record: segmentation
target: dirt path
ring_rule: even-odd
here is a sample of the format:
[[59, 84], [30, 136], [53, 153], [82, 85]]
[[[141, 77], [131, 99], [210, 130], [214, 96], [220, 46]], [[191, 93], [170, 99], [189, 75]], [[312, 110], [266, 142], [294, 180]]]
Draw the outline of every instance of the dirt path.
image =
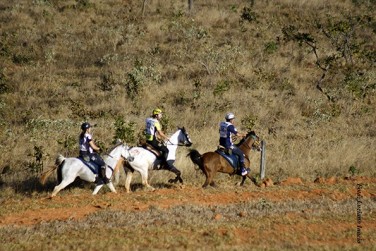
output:
[[[317, 183], [304, 183], [300, 180], [290, 178], [280, 184], [264, 188], [260, 188], [253, 186], [251, 190], [244, 188], [227, 190], [222, 188], [212, 189], [214, 188], [206, 189], [184, 185], [166, 189], [158, 189], [152, 192], [144, 191], [138, 191], [128, 194], [120, 188], [118, 194], [104, 193], [93, 196], [86, 190], [79, 194], [61, 194], [53, 199], [45, 198], [24, 198], [20, 200], [6, 200], [2, 202], [0, 226], [13, 225], [32, 225], [47, 221], [60, 220], [62, 221], [70, 219], [79, 220], [99, 210], [109, 209], [125, 211], [135, 211], [146, 210], [151, 207], [157, 207], [162, 209], [169, 208], [180, 205], [201, 205], [205, 206], [233, 204], [251, 201], [259, 201], [261, 198], [271, 202], [287, 201], [292, 200], [304, 200], [312, 201], [316, 199], [324, 197], [329, 198], [334, 201], [338, 201], [350, 199], [355, 199], [357, 194], [357, 183], [361, 183], [373, 184], [372, 189], [362, 189], [362, 198], [375, 198], [374, 184], [376, 184], [376, 180], [369, 178], [359, 178], [356, 180], [318, 180]], [[336, 189], [337, 185], [341, 185], [342, 189]]]

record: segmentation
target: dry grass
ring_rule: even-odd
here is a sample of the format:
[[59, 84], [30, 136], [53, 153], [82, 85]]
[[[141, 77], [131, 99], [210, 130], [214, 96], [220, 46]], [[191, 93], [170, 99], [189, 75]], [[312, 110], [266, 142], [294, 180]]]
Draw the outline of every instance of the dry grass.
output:
[[[108, 250], [123, 249], [141, 250], [146, 249], [164, 250], [168, 249], [189, 250], [228, 250], [271, 249], [289, 250], [293, 249], [314, 250], [360, 250], [371, 249], [374, 244], [372, 237], [375, 226], [371, 224], [375, 217], [372, 212], [375, 202], [368, 199], [363, 200], [364, 219], [363, 237], [366, 241], [360, 245], [356, 243], [356, 238], [353, 215], [355, 205], [353, 199], [336, 201], [324, 196], [313, 201], [308, 199], [298, 200], [293, 198], [280, 202], [263, 199], [224, 206], [218, 205], [209, 206], [183, 205], [164, 209], [157, 206], [150, 206], [148, 210], [127, 212], [114, 209], [102, 210], [78, 221], [73, 218], [63, 221], [42, 222], [31, 227], [23, 226], [6, 226], [1, 229], [0, 234], [3, 241], [0, 247], [7, 250], [12, 249], [22, 250], [49, 249], [53, 248], [57, 250], [78, 249], [89, 249], [96, 250], [104, 248]], [[109, 198], [101, 198], [114, 207], [118, 203]], [[142, 202], [143, 196], [137, 194], [137, 201]], [[54, 208], [60, 207], [52, 202], [48, 205]], [[29, 207], [33, 209], [39, 209], [37, 203]], [[205, 191], [209, 195], [216, 192]], [[75, 194], [79, 196], [79, 191], [75, 190]], [[333, 189], [338, 191], [339, 187]]]
[[[20, 190], [44, 191], [34, 182], [37, 174], [29, 174], [25, 169], [33, 160], [34, 146], [43, 146], [43, 163], [45, 168], [52, 164], [57, 153], [74, 155], [76, 149], [68, 149], [59, 143], [68, 137], [76, 138], [79, 133], [79, 125], [87, 120], [98, 125], [94, 131], [94, 137], [109, 146], [115, 134], [114, 122], [117, 116], [136, 123], [135, 129], [138, 133], [144, 127], [144, 120], [155, 106], [163, 107], [169, 120], [168, 133], [172, 133], [177, 126], [185, 126], [194, 142], [193, 147], [202, 152], [215, 150], [218, 140], [218, 124], [228, 110], [236, 113], [238, 129], [245, 130], [246, 126], [240, 121], [248, 115], [256, 118], [253, 128], [267, 143], [267, 176], [277, 181], [290, 176], [297, 176], [310, 181], [317, 176], [345, 176], [353, 166], [359, 175], [375, 176], [376, 123], [375, 108], [375, 21], [373, 15], [374, 1], [257, 1], [251, 6], [249, 1], [194, 1], [194, 12], [187, 13], [187, 1], [150, 1], [141, 18], [141, 1], [55, 1], [23, 1], [2, 2], [0, 16], [2, 23], [0, 34], [0, 173], [1, 194], [8, 197]], [[337, 59], [321, 84], [324, 94], [315, 87], [323, 72], [316, 65], [316, 58], [309, 46], [285, 39], [282, 30], [292, 24], [300, 32], [309, 33], [316, 41], [320, 63], [336, 51], [336, 45], [315, 25], [319, 22], [326, 31], [337, 28], [332, 23], [345, 24], [349, 21], [356, 23], [350, 36], [352, 63], [346, 61], [337, 50]], [[179, 149], [176, 164], [182, 171], [186, 182], [201, 185], [204, 177], [194, 171], [192, 163], [185, 157], [187, 149]], [[151, 176], [152, 183], [164, 183], [169, 174], [162, 172]], [[257, 173], [260, 153], [252, 152], [252, 172]], [[246, 6], [256, 18], [250, 22], [241, 18]], [[218, 179], [225, 184], [228, 176], [218, 174]], [[129, 96], [128, 89], [138, 92], [135, 97]], [[356, 95], [359, 88], [365, 92], [365, 96]], [[334, 101], [329, 101], [324, 93], [332, 96]], [[349, 79], [350, 71], [357, 77]], [[135, 82], [130, 82], [130, 76], [134, 77]]]

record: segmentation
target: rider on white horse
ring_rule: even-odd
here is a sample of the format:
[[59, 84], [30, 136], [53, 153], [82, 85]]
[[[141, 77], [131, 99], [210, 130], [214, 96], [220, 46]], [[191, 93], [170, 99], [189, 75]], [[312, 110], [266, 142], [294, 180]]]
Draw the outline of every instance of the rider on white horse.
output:
[[164, 168], [173, 172], [180, 176], [180, 172], [173, 164], [174, 161], [167, 161], [167, 156], [168, 158], [169, 151], [163, 141], [169, 142], [171, 140], [164, 133], [161, 126], [160, 121], [163, 115], [162, 109], [157, 108], [152, 111], [152, 116], [146, 119], [145, 136], [146, 134], [146, 143], [150, 145], [155, 149], [161, 153], [160, 157], [162, 161], [159, 168]]
[[100, 148], [95, 144], [91, 134], [91, 126], [88, 122], [84, 122], [81, 126], [82, 131], [79, 137], [79, 147], [80, 151], [79, 153], [81, 158], [88, 162], [90, 160], [100, 167], [98, 183], [103, 183], [103, 181], [106, 185], [109, 181], [105, 174], [105, 171], [106, 165], [104, 161], [100, 155], [96, 152], [94, 151], [100, 151]]

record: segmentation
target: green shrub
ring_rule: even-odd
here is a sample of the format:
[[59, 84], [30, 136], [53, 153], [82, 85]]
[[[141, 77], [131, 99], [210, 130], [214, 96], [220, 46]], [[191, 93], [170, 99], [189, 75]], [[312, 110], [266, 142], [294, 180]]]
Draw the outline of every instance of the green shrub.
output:
[[124, 142], [131, 144], [132, 144], [136, 143], [135, 130], [137, 124], [135, 122], [131, 121], [127, 123], [126, 123], [122, 117], [117, 117], [114, 123], [115, 127], [115, 134], [113, 138], [113, 143], [115, 144], [119, 139]]
[[34, 160], [31, 161], [27, 163], [27, 170], [29, 170], [34, 174], [39, 174], [42, 172], [43, 168], [43, 156], [44, 154], [42, 146], [34, 146], [34, 154], [30, 156], [34, 157]]
[[257, 117], [251, 114], [248, 115], [241, 119], [241, 124], [245, 127], [247, 131], [251, 131], [254, 127], [258, 119]]
[[264, 51], [269, 54], [275, 53], [277, 51], [278, 47], [277, 43], [273, 41], [269, 42], [267, 42], [264, 46]]
[[221, 81], [216, 85], [214, 90], [213, 93], [216, 96], [221, 96], [227, 91], [230, 89], [230, 82], [226, 80], [222, 80], [224, 81]]

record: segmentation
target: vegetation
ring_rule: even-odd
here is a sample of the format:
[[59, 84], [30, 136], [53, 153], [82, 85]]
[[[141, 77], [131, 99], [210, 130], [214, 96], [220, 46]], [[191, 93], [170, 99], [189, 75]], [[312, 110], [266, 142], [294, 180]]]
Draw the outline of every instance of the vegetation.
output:
[[[267, 143], [266, 175], [277, 182], [293, 175], [312, 182], [318, 176], [326, 177], [354, 175], [375, 177], [376, 149], [376, 20], [374, 13], [376, 4], [375, 0], [350, 0], [336, 1], [316, 0], [304, 1], [218, 0], [172, 1], [68, 0], [29, 0], [2, 1], [0, 7], [0, 195], [6, 197], [22, 192], [28, 194], [48, 192], [53, 186], [39, 187], [37, 179], [41, 172], [53, 164], [58, 153], [70, 156], [78, 155], [77, 142], [81, 122], [87, 121], [96, 125], [93, 129], [94, 137], [103, 149], [110, 148], [118, 137], [134, 146], [142, 136], [145, 119], [156, 106], [165, 111], [164, 128], [168, 133], [174, 132], [177, 126], [184, 126], [190, 134], [194, 147], [201, 152], [215, 150], [218, 142], [218, 124], [227, 112], [235, 112], [237, 127], [242, 131], [253, 130]], [[186, 157], [185, 149], [179, 149], [176, 164], [188, 184], [201, 185], [202, 177], [197, 175], [192, 163]], [[251, 153], [252, 173], [258, 174], [259, 153]], [[153, 177], [152, 183], [166, 181], [166, 173], [162, 172]], [[221, 182], [226, 183], [229, 176], [222, 176]], [[44, 231], [42, 227], [37, 234], [41, 237]]]
[[[44, 166], [53, 162], [57, 152], [75, 156], [78, 147], [74, 143], [79, 131], [79, 126], [84, 120], [96, 124], [94, 135], [104, 148], [109, 148], [118, 137], [134, 146], [142, 135], [144, 120], [155, 107], [161, 107], [166, 112], [165, 130], [172, 133], [177, 126], [185, 126], [190, 133], [197, 149], [204, 151], [215, 149], [217, 142], [217, 125], [227, 111], [236, 113], [238, 126], [243, 130], [255, 130], [268, 144], [267, 175], [276, 178], [282, 168], [286, 176], [296, 176], [313, 180], [318, 173], [324, 176], [345, 175], [352, 165], [362, 175], [374, 175], [373, 169], [376, 158], [371, 149], [375, 149], [375, 100], [376, 76], [375, 17], [371, 14], [375, 1], [346, 1], [329, 3], [319, 0], [296, 3], [289, 1], [268, 2], [260, 1], [211, 2], [195, 1], [194, 8], [188, 11], [187, 1], [170, 2], [158, 1], [145, 2], [129, 1], [125, 4], [121, 1], [44, 1], [1, 2], [3, 24], [1, 29], [0, 62], [0, 149], [0, 168], [10, 167], [8, 174], [24, 179], [25, 165], [37, 171], [41, 164], [33, 158], [33, 152], [39, 149]], [[178, 158], [178, 165], [186, 174], [190, 174], [192, 166], [186, 158]], [[254, 161], [252, 168], [256, 173], [259, 159], [256, 153], [251, 156]]]

